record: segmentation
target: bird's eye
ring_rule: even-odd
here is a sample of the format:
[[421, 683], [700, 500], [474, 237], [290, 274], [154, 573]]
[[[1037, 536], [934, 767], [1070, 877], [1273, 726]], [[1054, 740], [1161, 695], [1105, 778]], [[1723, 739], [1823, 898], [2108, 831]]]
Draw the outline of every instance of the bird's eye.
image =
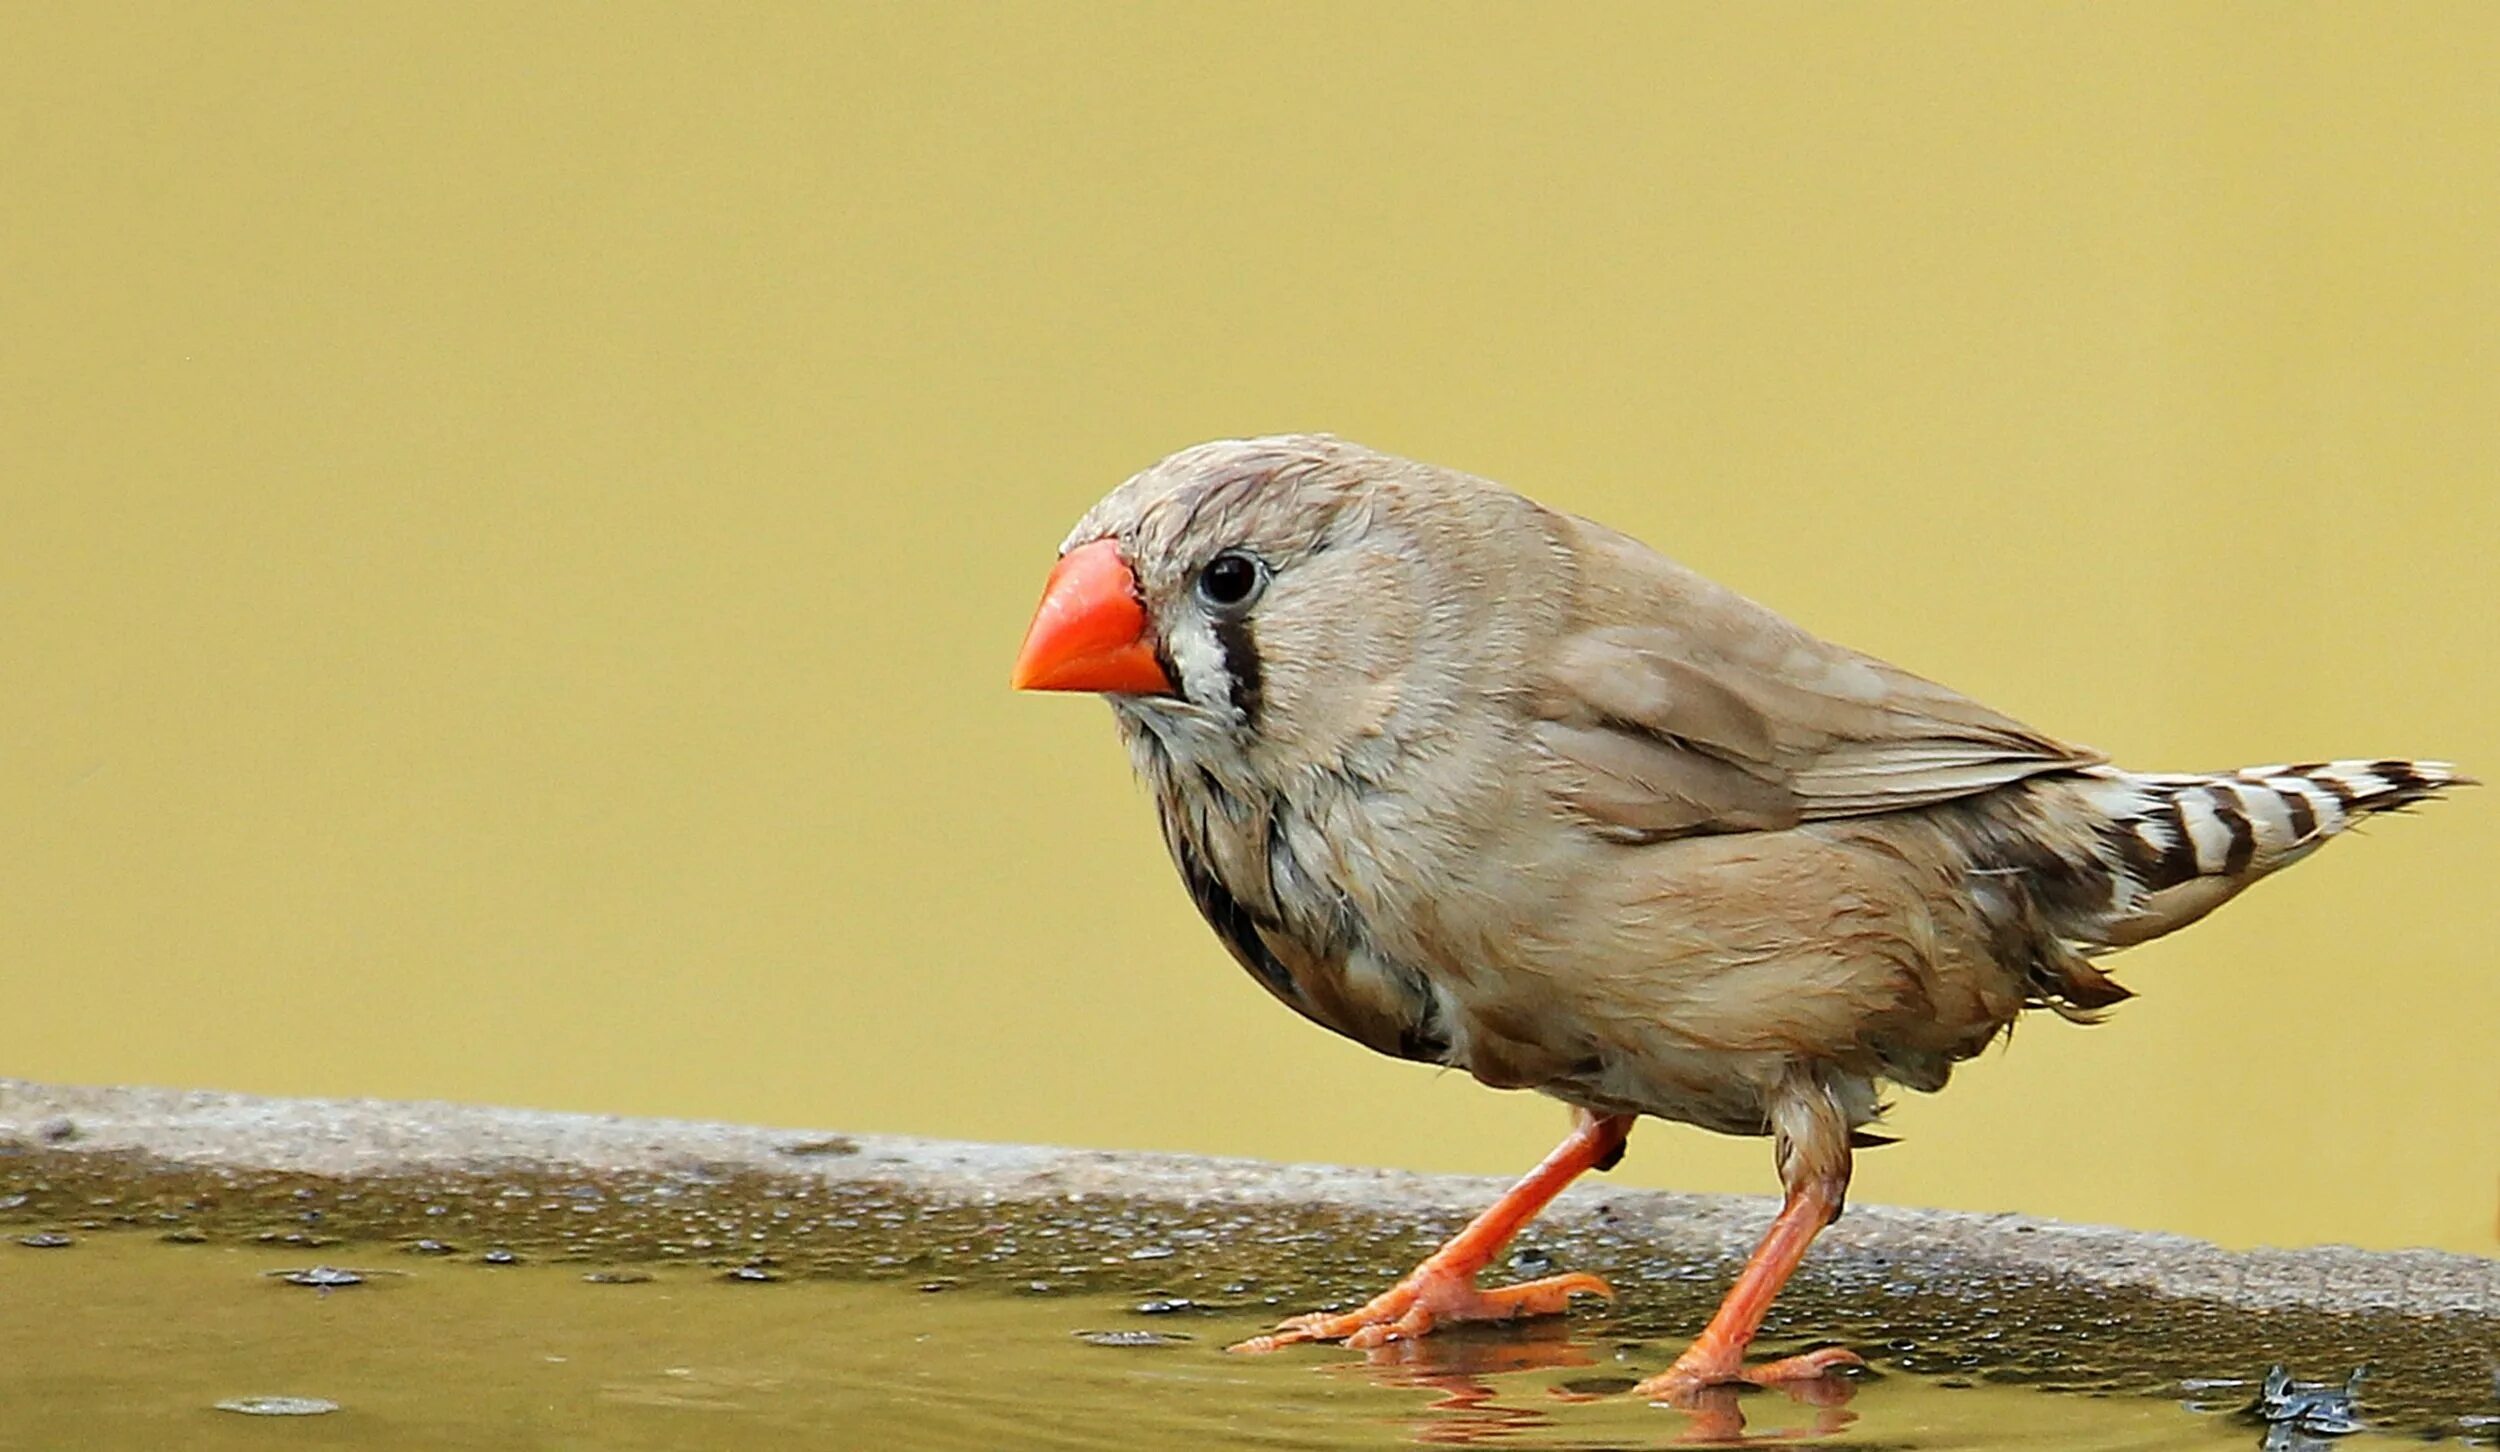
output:
[[1203, 567], [1196, 584], [1197, 593], [1204, 603], [1218, 611], [1239, 611], [1252, 602], [1264, 588], [1267, 578], [1266, 566], [1256, 557], [1241, 550], [1226, 550], [1216, 555]]

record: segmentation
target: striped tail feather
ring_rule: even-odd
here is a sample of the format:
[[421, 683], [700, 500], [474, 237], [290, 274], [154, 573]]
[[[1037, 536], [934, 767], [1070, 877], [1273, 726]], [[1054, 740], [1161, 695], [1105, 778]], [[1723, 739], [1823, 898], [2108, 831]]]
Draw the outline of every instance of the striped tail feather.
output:
[[2084, 793], [2105, 816], [2104, 836], [2118, 870], [2111, 916], [2101, 924], [2097, 946], [2120, 947], [2160, 936], [2199, 919], [2249, 884], [2300, 859], [2366, 817], [2432, 799], [2450, 787], [2476, 784], [2448, 763], [2428, 760], [2352, 759], [2247, 768], [2224, 774], [2147, 774], [2097, 767], [2085, 773]]

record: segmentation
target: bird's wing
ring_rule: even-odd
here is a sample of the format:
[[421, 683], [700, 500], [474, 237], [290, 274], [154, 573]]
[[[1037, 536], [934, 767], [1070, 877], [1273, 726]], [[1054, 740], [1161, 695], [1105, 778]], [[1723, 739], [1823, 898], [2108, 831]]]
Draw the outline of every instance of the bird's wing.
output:
[[1572, 619], [1530, 700], [1532, 737], [1554, 768], [1558, 795], [1569, 809], [1606, 834], [1645, 841], [1699, 833], [1778, 829], [1808, 821], [1912, 809], [1985, 791], [2034, 775], [2098, 763], [2099, 753], [2053, 740], [1940, 685], [1812, 636], [1774, 613], [1602, 527], [1574, 520], [1577, 570]]

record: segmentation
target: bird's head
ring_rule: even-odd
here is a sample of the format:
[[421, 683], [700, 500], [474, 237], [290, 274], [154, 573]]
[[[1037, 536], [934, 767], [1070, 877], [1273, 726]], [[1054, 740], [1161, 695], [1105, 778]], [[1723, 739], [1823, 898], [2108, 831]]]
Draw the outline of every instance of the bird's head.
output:
[[1453, 477], [1326, 436], [1287, 436], [1205, 444], [1171, 456], [1123, 483], [1091, 509], [1067, 538], [1012, 674], [1019, 689], [1089, 691], [1106, 695], [1124, 724], [1188, 759], [1256, 760], [1268, 768], [1340, 767], [1434, 695], [1409, 689], [1410, 676], [1442, 655], [1437, 638], [1462, 634], [1448, 583], [1427, 566], [1438, 551], [1417, 528]]

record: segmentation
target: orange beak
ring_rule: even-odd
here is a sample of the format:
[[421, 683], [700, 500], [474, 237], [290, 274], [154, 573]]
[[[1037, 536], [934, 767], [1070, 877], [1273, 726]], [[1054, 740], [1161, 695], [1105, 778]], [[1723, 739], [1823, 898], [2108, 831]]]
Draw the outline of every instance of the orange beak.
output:
[[1149, 695], [1174, 695], [1173, 686], [1147, 638], [1148, 620], [1133, 575], [1112, 539], [1102, 539], [1066, 552], [1055, 566], [1012, 672], [1011, 685], [1018, 690], [1050, 690]]

